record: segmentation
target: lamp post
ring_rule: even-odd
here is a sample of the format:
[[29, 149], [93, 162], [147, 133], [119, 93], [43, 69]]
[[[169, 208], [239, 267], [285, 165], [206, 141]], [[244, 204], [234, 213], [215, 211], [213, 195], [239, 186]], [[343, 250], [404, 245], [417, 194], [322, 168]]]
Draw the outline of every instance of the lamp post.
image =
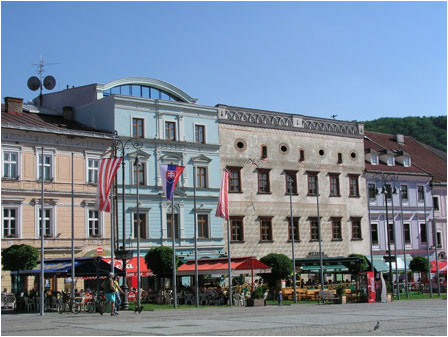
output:
[[137, 219], [136, 224], [137, 224], [136, 228], [137, 234], [137, 310], [140, 310], [141, 306], [141, 295], [140, 290], [141, 286], [140, 267], [140, 245], [141, 225], [141, 221], [139, 207], [140, 202], [139, 197], [140, 173], [140, 168], [141, 164], [139, 161], [139, 151], [142, 146], [142, 142], [136, 142], [133, 144], [137, 151], [135, 162], [136, 178], [137, 188], [136, 203]]
[[[125, 141], [118, 137], [118, 133], [116, 130], [114, 133], [113, 145], [113, 149], [116, 154], [119, 149], [122, 159], [122, 203], [122, 247], [121, 251], [117, 251], [116, 255], [117, 259], [121, 257], [123, 266], [124, 280], [122, 289], [124, 293], [124, 298], [122, 304], [122, 309], [127, 310], [129, 306], [128, 295], [128, 288], [126, 276], [126, 260], [132, 258], [132, 252], [126, 251], [126, 227], [125, 204], [125, 155], [126, 149], [130, 143], [137, 141], [133, 138], [130, 138]], [[117, 234], [117, 241], [119, 238]], [[118, 192], [117, 195], [118, 198]]]
[[296, 281], [296, 277], [295, 256], [295, 234], [293, 217], [292, 204], [292, 189], [293, 191], [292, 177], [288, 175], [288, 184], [290, 199], [290, 221], [291, 231], [292, 251], [293, 273], [293, 294], [294, 302], [297, 303], [297, 296]]
[[404, 226], [403, 203], [402, 205], [403, 193], [401, 186], [399, 187], [400, 195], [399, 193], [400, 199], [399, 197], [400, 202], [401, 216], [402, 234], [403, 240], [403, 246], [404, 264], [405, 278], [405, 282], [406, 298], [409, 298], [409, 291], [407, 269], [406, 244], [406, 240]]
[[45, 283], [44, 272], [44, 259], [45, 261], [44, 254], [44, 232], [45, 234], [44, 225], [44, 203], [45, 205], [44, 198], [44, 149], [42, 145], [41, 154], [41, 207], [40, 211], [41, 219], [41, 228], [40, 232], [41, 246], [41, 259], [40, 282], [40, 316], [44, 316], [44, 296], [45, 288], [44, 281]]
[[427, 248], [426, 248], [428, 264], [428, 276], [429, 286], [430, 298], [434, 297], [433, 296], [432, 285], [431, 274], [430, 267], [431, 269], [430, 262], [429, 250], [430, 246], [429, 239], [430, 239], [429, 232], [428, 224], [427, 223], [426, 204], [426, 186], [424, 186], [423, 189], [423, 193], [424, 211], [425, 227]]
[[392, 218], [392, 229], [394, 240], [394, 244], [395, 264], [395, 273], [397, 285], [397, 297], [399, 301], [400, 299], [400, 290], [399, 283], [397, 253], [397, 237], [395, 229], [395, 215], [394, 210], [393, 195], [398, 193], [395, 187], [395, 181], [393, 184], [393, 190], [391, 187], [391, 198]]
[[[319, 247], [320, 267], [320, 268], [321, 290], [323, 295], [324, 289], [324, 283], [323, 264], [322, 243], [321, 236], [321, 224], [320, 217], [319, 196], [319, 189], [318, 180], [318, 176], [316, 173], [316, 193], [317, 211], [318, 231]], [[325, 301], [323, 296], [321, 296], [322, 305], [324, 302]]]

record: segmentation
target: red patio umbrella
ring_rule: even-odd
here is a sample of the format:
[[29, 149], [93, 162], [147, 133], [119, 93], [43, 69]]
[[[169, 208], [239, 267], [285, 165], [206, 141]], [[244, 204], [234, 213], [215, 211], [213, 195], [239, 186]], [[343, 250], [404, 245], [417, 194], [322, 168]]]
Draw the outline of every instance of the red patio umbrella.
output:
[[[446, 274], [447, 272], [447, 262], [445, 261], [438, 261], [438, 265], [439, 273], [442, 274]], [[437, 272], [436, 261], [434, 260], [435, 261], [430, 261], [431, 268], [430, 271], [431, 273], [435, 273]]]

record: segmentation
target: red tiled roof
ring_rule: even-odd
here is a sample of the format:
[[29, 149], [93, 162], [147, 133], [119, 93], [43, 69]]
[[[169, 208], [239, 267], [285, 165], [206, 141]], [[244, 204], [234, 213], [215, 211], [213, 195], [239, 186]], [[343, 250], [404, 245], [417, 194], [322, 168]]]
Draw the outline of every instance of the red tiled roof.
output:
[[446, 182], [447, 170], [447, 161], [442, 158], [429, 148], [417, 141], [413, 138], [408, 136], [404, 136], [404, 144], [399, 144], [394, 140], [393, 135], [375, 132], [365, 131], [365, 136], [369, 138], [364, 141], [365, 149], [371, 148], [377, 151], [384, 149], [395, 150], [401, 150], [407, 152], [411, 158], [411, 167], [405, 167], [400, 165], [392, 166], [388, 166], [384, 164], [376, 165], [371, 165], [366, 162], [366, 170], [379, 170], [399, 172], [413, 172], [417, 173], [426, 172], [433, 176], [435, 182]]

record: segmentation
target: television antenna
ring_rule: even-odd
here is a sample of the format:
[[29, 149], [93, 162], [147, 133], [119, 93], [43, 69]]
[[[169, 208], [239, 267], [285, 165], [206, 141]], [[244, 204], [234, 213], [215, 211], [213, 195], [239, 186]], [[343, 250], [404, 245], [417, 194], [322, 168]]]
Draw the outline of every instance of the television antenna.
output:
[[40, 106], [42, 106], [42, 95], [43, 87], [48, 90], [53, 90], [57, 82], [53, 76], [49, 75], [44, 78], [42, 77], [45, 72], [45, 67], [49, 65], [54, 65], [60, 63], [45, 63], [41, 52], [39, 63], [34, 63], [33, 66], [37, 66], [37, 73], [39, 77], [33, 76], [29, 78], [27, 84], [29, 89], [33, 91], [40, 89]]
[[331, 115], [332, 118], [334, 119], [338, 116], [335, 114]]

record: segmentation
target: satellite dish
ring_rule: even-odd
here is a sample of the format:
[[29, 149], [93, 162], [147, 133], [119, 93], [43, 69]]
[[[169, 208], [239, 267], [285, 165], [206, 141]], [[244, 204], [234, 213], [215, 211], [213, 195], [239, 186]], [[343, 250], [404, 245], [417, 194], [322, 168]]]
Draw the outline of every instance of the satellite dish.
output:
[[41, 84], [41, 83], [38, 77], [34, 76], [33, 76], [29, 78], [27, 84], [29, 89], [33, 91], [35, 91], [40, 88]]
[[51, 90], [55, 87], [56, 83], [56, 81], [54, 77], [50, 75], [44, 78], [44, 83], [43, 81], [44, 86], [47, 90]]

